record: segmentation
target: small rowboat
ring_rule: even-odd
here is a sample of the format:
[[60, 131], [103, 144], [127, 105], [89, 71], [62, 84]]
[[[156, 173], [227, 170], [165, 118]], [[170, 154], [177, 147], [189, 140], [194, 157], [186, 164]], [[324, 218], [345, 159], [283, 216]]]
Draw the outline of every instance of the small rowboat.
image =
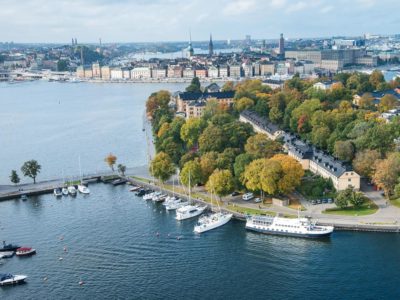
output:
[[18, 256], [28, 256], [32, 255], [36, 253], [36, 250], [32, 248], [26, 247], [22, 247], [17, 249], [16, 254]]

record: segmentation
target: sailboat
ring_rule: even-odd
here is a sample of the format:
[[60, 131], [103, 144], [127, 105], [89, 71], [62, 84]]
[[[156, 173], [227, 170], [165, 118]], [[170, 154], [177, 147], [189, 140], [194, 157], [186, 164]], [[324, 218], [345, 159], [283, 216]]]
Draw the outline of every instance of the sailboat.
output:
[[[65, 185], [62, 189], [62, 193], [64, 196], [68, 196], [69, 192], [67, 187]], [[64, 172], [62, 169], [63, 180], [63, 184], [65, 184], [65, 181]]]
[[79, 157], [79, 162], [80, 178], [81, 178], [80, 183], [78, 186], [78, 191], [83, 194], [90, 194], [90, 191], [88, 187], [83, 184], [83, 181], [81, 168], [81, 164], [80, 155]]
[[201, 206], [197, 204], [192, 206], [191, 201], [191, 180], [190, 171], [189, 173], [189, 201], [187, 205], [181, 207], [176, 210], [176, 220], [183, 220], [195, 217], [203, 213], [207, 207], [208, 206]]
[[[219, 204], [217, 200], [219, 211], [215, 213], [211, 213], [210, 215], [206, 215], [199, 218], [198, 222], [194, 228], [194, 232], [197, 233], [202, 233], [219, 227], [224, 225], [230, 221], [233, 216], [233, 214], [229, 213], [224, 213], [221, 209]], [[211, 194], [211, 203], [212, 205], [213, 194]]]
[[[188, 204], [187, 202], [182, 202], [180, 198], [178, 197], [176, 197], [175, 192], [174, 184], [175, 180], [173, 178], [173, 196], [167, 198], [164, 203], [166, 210], [174, 210], [184, 206]], [[179, 177], [179, 172], [178, 175]]]

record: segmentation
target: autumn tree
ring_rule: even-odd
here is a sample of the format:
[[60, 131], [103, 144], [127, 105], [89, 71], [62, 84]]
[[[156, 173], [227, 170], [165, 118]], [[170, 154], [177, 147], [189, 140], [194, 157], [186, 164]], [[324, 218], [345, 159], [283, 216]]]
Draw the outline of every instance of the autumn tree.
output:
[[111, 153], [109, 153], [104, 160], [111, 169], [113, 172], [114, 170], [114, 165], [116, 164], [117, 158], [116, 156]]
[[191, 147], [197, 144], [200, 135], [206, 126], [206, 123], [200, 118], [189, 118], [181, 128], [180, 135], [181, 139], [186, 143], [188, 147]]
[[218, 153], [214, 151], [210, 151], [205, 153], [201, 156], [200, 163], [202, 173], [204, 180], [207, 180], [217, 167], [217, 165]]
[[390, 94], [387, 94], [382, 97], [378, 106], [380, 112], [384, 112], [392, 109], [397, 106], [399, 102], [396, 97]]
[[376, 169], [372, 179], [376, 185], [384, 190], [386, 196], [389, 197], [392, 193], [400, 175], [400, 153], [394, 152], [389, 154], [387, 158], [382, 160], [377, 161], [375, 167]]
[[19, 177], [17, 172], [16, 170], [12, 170], [11, 172], [10, 179], [11, 182], [16, 185], [17, 184], [20, 182], [20, 177]]
[[300, 185], [301, 180], [304, 175], [304, 171], [301, 165], [298, 161], [291, 157], [287, 155], [281, 154], [277, 154], [270, 159], [270, 160], [279, 162], [282, 168], [282, 173], [281, 177], [278, 182], [278, 189], [280, 193], [284, 194], [292, 192], [296, 187]]
[[370, 74], [369, 79], [369, 83], [374, 87], [372, 88], [377, 89], [380, 83], [386, 82], [384, 76], [381, 71], [377, 70], [375, 70]]
[[234, 182], [232, 174], [229, 170], [222, 170], [216, 169], [211, 175], [208, 180], [206, 184], [206, 188], [208, 192], [213, 193], [214, 193], [220, 197], [220, 198], [227, 195], [233, 191], [234, 187]]
[[369, 109], [373, 108], [373, 104], [374, 98], [371, 93], [364, 93], [361, 97], [358, 102], [358, 106], [361, 108], [365, 109]]
[[250, 190], [257, 191], [263, 191], [269, 194], [276, 194], [278, 191], [278, 182], [282, 174], [282, 167], [279, 162], [264, 158], [263, 158], [252, 161], [246, 168], [243, 177], [243, 183], [246, 188]]
[[251, 99], [247, 97], [243, 97], [235, 101], [235, 107], [237, 111], [241, 112], [254, 106], [254, 101]]
[[376, 150], [371, 150], [367, 149], [357, 153], [352, 163], [355, 171], [362, 176], [370, 178], [372, 177], [375, 171], [375, 164], [381, 157], [380, 153]]
[[[180, 173], [180, 179], [182, 183], [186, 186], [189, 186], [189, 182], [190, 182], [190, 187], [192, 187], [199, 183], [203, 182], [202, 170], [201, 169], [200, 163], [198, 159], [196, 159], [185, 163], [185, 164], [181, 172]], [[189, 176], [190, 176], [190, 180], [189, 181]]]
[[149, 170], [151, 175], [156, 178], [164, 182], [170, 178], [176, 171], [175, 167], [169, 155], [163, 152], [159, 152], [154, 158], [151, 162]]
[[228, 82], [224, 82], [226, 83], [222, 86], [221, 91], [225, 92], [230, 91], [234, 91], [234, 82], [232, 81], [226, 81]]
[[26, 161], [21, 168], [21, 172], [22, 172], [24, 176], [32, 178], [34, 182], [35, 185], [36, 181], [36, 178], [39, 173], [40, 173], [41, 169], [41, 165], [35, 160], [28, 160], [30, 161]]
[[245, 152], [251, 155], [255, 158], [267, 158], [271, 157], [278, 152], [280, 152], [282, 148], [281, 144], [279, 142], [269, 139], [266, 134], [258, 133], [253, 136], [249, 137], [246, 144], [245, 145]]
[[215, 151], [219, 152], [220, 151], [224, 148], [226, 137], [224, 133], [220, 127], [213, 125], [209, 125], [202, 133], [199, 138], [199, 150], [203, 153], [211, 151]]

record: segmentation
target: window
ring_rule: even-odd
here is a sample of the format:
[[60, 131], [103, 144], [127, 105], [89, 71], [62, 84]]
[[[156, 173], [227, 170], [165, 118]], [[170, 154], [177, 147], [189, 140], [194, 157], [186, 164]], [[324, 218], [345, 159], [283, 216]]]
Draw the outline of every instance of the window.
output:
[[351, 178], [349, 178], [348, 181], [351, 182]]

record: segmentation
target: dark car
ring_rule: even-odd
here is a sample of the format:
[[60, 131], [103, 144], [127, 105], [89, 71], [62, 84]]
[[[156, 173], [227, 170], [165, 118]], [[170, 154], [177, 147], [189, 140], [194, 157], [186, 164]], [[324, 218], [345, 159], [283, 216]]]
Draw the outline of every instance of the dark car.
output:
[[322, 203], [328, 203], [328, 199], [324, 198], [323, 200], [322, 198]]
[[233, 192], [232, 192], [231, 196], [236, 196], [240, 195], [240, 193], [236, 191], [235, 191]]

